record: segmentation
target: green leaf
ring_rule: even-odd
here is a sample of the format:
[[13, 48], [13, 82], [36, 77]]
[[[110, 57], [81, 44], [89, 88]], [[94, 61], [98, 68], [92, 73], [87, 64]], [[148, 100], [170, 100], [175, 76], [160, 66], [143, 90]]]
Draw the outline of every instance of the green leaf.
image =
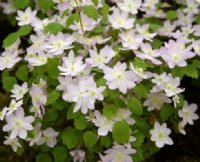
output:
[[48, 61], [46, 65], [46, 68], [48, 73], [51, 78], [56, 79], [57, 79], [59, 75], [59, 71], [58, 66], [60, 65], [60, 61], [54, 58], [55, 59], [48, 59]]
[[29, 6], [30, 2], [30, 0], [14, 0], [13, 3], [14, 1], [14, 6], [18, 9], [24, 9]]
[[107, 147], [105, 148], [109, 148], [112, 143], [112, 141], [109, 136], [102, 136], [101, 135], [100, 140], [101, 145]]
[[12, 90], [12, 89], [15, 83], [16, 85], [17, 81], [15, 77], [11, 76], [5, 76], [7, 77], [3, 78], [3, 89], [7, 91], [7, 92], [11, 92], [9, 91]]
[[183, 71], [186, 76], [197, 79], [198, 77], [198, 70], [192, 65], [187, 65], [187, 66], [183, 68]]
[[166, 19], [171, 20], [173, 20], [177, 18], [177, 11], [171, 10], [167, 12], [166, 15]]
[[67, 158], [68, 152], [66, 148], [62, 146], [56, 146], [58, 147], [54, 148], [53, 153], [54, 158], [54, 162], [65, 162], [66, 158]]
[[3, 41], [3, 48], [9, 47], [10, 46], [16, 42], [19, 37], [17, 33], [10, 33]]
[[82, 139], [81, 132], [78, 130], [74, 128], [69, 127], [67, 128], [62, 132], [61, 136], [63, 144], [66, 145], [68, 149], [72, 149], [76, 147], [80, 144]]
[[133, 62], [134, 67], [141, 68], [145, 70], [146, 70], [148, 65], [147, 64], [144, 60], [141, 59], [136, 57]]
[[26, 26], [22, 26], [17, 32], [17, 33], [19, 37], [22, 36], [26, 36], [31, 33], [31, 32], [33, 28], [31, 25], [24, 25]]
[[108, 4], [104, 3], [103, 2], [103, 6], [101, 10], [101, 15], [102, 13], [103, 18], [107, 20], [110, 8]]
[[52, 109], [47, 109], [44, 116], [44, 120], [46, 123], [51, 122], [55, 122], [58, 118], [58, 112]]
[[144, 141], [145, 137], [145, 136], [141, 131], [140, 133], [139, 131], [135, 133], [134, 136], [136, 138], [136, 142], [135, 140], [132, 145], [134, 148], [139, 147], [141, 147]]
[[98, 16], [98, 12], [96, 8], [95, 9], [94, 5], [88, 5], [83, 8], [83, 12], [90, 18], [95, 19], [93, 20], [97, 20]]
[[66, 22], [66, 27], [68, 27], [74, 23], [75, 21], [78, 22], [79, 20], [79, 14], [75, 13], [74, 14], [70, 14]]
[[74, 121], [74, 125], [77, 129], [82, 130], [84, 130], [87, 126], [88, 123], [86, 119], [85, 120], [85, 116], [81, 114], [81, 115], [77, 117]]
[[122, 120], [124, 121], [119, 121], [114, 124], [112, 131], [113, 139], [119, 143], [120, 144], [127, 143], [129, 142], [130, 134], [130, 130], [129, 126], [126, 121]]
[[19, 80], [26, 81], [27, 81], [28, 77], [29, 70], [28, 69], [27, 65], [23, 65], [19, 67], [15, 74]]
[[53, 5], [53, 1], [51, 0], [38, 0], [38, 4], [40, 9], [46, 11], [48, 11]]
[[167, 120], [174, 112], [174, 110], [175, 108], [169, 104], [164, 104], [161, 109], [160, 112], [160, 116], [162, 120]]
[[114, 116], [115, 118], [115, 116], [117, 112], [117, 107], [114, 105], [106, 105], [103, 109], [103, 116], [104, 116], [108, 119], [112, 119]]
[[46, 105], [49, 105], [53, 103], [60, 97], [60, 93], [57, 91], [55, 90], [51, 92], [48, 96]]
[[96, 144], [97, 140], [97, 136], [94, 132], [90, 131], [88, 131], [84, 133], [83, 137], [85, 146], [88, 148], [91, 148]]
[[143, 111], [143, 107], [140, 101], [140, 99], [139, 101], [136, 97], [132, 97], [128, 102], [128, 106], [131, 111], [132, 112], [137, 115], [142, 115]]
[[76, 104], [72, 104], [69, 108], [67, 112], [67, 120], [74, 119], [78, 117], [81, 113], [80, 111], [74, 112], [76, 113], [73, 112], [74, 108], [74, 105]]
[[137, 84], [133, 89], [133, 91], [137, 96], [147, 98], [147, 96], [148, 92], [147, 87], [146, 87], [141, 83], [142, 84]]
[[55, 35], [62, 31], [64, 28], [62, 25], [56, 22], [52, 22], [54, 23], [50, 23], [46, 26], [45, 26], [44, 30], [46, 33], [55, 34]]
[[51, 157], [47, 154], [43, 153], [39, 153], [36, 157], [36, 162], [52, 162], [52, 161]]

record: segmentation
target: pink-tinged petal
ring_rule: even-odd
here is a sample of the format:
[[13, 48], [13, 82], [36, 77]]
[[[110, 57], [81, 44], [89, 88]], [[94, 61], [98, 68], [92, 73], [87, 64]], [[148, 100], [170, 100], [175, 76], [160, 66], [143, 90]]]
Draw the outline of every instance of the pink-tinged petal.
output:
[[25, 139], [27, 136], [27, 131], [23, 129], [22, 128], [19, 132], [19, 137], [23, 139]]

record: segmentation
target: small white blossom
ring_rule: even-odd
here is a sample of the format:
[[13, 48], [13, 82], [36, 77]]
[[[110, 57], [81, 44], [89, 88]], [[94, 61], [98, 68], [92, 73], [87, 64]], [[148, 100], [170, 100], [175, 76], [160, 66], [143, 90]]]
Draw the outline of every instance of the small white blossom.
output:
[[114, 121], [110, 120], [107, 119], [107, 118], [100, 114], [100, 112], [96, 110], [94, 113], [94, 119], [92, 119], [92, 121], [97, 128], [98, 126], [98, 135], [101, 136], [105, 136], [109, 133], [107, 132], [112, 132], [113, 124], [114, 126]]
[[89, 64], [93, 67], [97, 67], [101, 69], [103, 69], [103, 68], [105, 65], [106, 64], [115, 56], [115, 53], [113, 49], [109, 46], [106, 46], [100, 50], [99, 55], [97, 51], [98, 50], [91, 50], [91, 49], [89, 50], [90, 54], [90, 58], [88, 58], [87, 57], [86, 62]]
[[9, 107], [4, 108], [7, 110], [7, 114], [5, 115], [10, 115], [11, 114], [15, 111], [22, 106], [23, 102], [22, 100], [17, 101], [13, 99], [12, 99], [9, 105]]
[[57, 35], [55, 35], [51, 34], [49, 38], [43, 46], [44, 50], [49, 53], [53, 55], [53, 56], [58, 55], [60, 55], [64, 53], [64, 50], [71, 49], [73, 47], [72, 44], [74, 41], [74, 40], [73, 36], [59, 32]]
[[134, 26], [135, 18], [129, 18], [129, 16], [128, 12], [122, 11], [121, 11], [117, 8], [113, 8], [113, 12], [112, 15], [109, 15], [109, 20], [113, 28], [118, 29], [124, 28], [125, 29], [130, 29]]
[[12, 148], [14, 152], [16, 152], [18, 148], [18, 147], [22, 147], [20, 143], [18, 138], [11, 139], [11, 138], [6, 136], [5, 138], [7, 139], [3, 142], [5, 145], [10, 145]]
[[58, 66], [58, 68], [61, 72], [61, 75], [68, 75], [75, 76], [79, 74], [83, 71], [86, 66], [87, 65], [83, 64], [82, 57], [75, 57], [74, 54], [73, 50], [71, 50], [68, 55], [68, 57], [64, 57], [62, 58], [63, 62], [62, 66]]
[[147, 100], [144, 101], [143, 105], [148, 107], [148, 111], [156, 110], [160, 110], [163, 104], [166, 103], [171, 103], [171, 99], [167, 97], [162, 93], [160, 92], [156, 92], [158, 93], [152, 93], [148, 94], [148, 96]]
[[20, 26], [27, 25], [31, 24], [34, 20], [36, 16], [37, 12], [38, 11], [32, 11], [30, 7], [29, 7], [23, 12], [24, 11], [19, 11], [17, 12], [18, 16], [16, 18], [18, 21], [18, 25]]
[[73, 157], [73, 161], [75, 162], [79, 161], [77, 162], [81, 162], [85, 161], [85, 151], [84, 151], [80, 149], [77, 149], [73, 150], [69, 152], [72, 157]]
[[118, 108], [116, 115], [113, 120], [118, 121], [120, 121], [125, 120], [129, 125], [133, 125], [135, 123], [135, 119], [134, 121], [133, 117], [131, 117], [132, 113], [129, 109], [124, 109], [120, 108], [119, 110]]
[[24, 112], [23, 108], [18, 109], [15, 113], [16, 114], [13, 114], [6, 116], [6, 120], [7, 124], [3, 126], [3, 131], [6, 132], [10, 132], [11, 130], [10, 139], [13, 139], [17, 137], [18, 136], [23, 139], [25, 139], [27, 136], [27, 131], [32, 130], [33, 128], [31, 124], [32, 122], [33, 124], [34, 118], [31, 116], [24, 117], [26, 116], [24, 116]]
[[42, 132], [43, 135], [37, 143], [37, 145], [41, 145], [45, 143], [47, 144], [47, 146], [51, 147], [51, 148], [55, 146], [57, 142], [57, 136], [60, 134], [54, 130], [54, 129], [50, 127], [43, 131]]
[[185, 100], [183, 108], [178, 111], [178, 113], [179, 117], [180, 117], [182, 118], [184, 123], [188, 123], [188, 124], [192, 125], [195, 123], [192, 121], [199, 119], [199, 118], [198, 114], [194, 113], [197, 111], [197, 105], [193, 103], [194, 104], [188, 104], [187, 100], [186, 102]]
[[165, 123], [161, 125], [157, 122], [154, 123], [154, 128], [150, 130], [151, 138], [152, 141], [155, 141], [156, 146], [160, 148], [164, 146], [165, 144], [172, 145], [173, 143], [172, 139], [169, 136], [169, 135], [171, 132], [172, 131], [168, 128], [167, 127], [166, 123]]
[[136, 153], [136, 150], [132, 148], [126, 148], [125, 146], [121, 145], [116, 145], [111, 148], [105, 151], [104, 154], [107, 154], [104, 156], [100, 155], [100, 157], [102, 161], [103, 162], [133, 162], [133, 161], [130, 155]]
[[28, 86], [26, 82], [24, 82], [21, 86], [16, 84], [15, 84], [13, 89], [11, 90], [12, 94], [11, 97], [16, 98], [14, 99], [18, 100], [22, 99], [24, 95], [28, 92], [29, 88], [28, 90]]
[[135, 85], [135, 76], [133, 72], [131, 71], [126, 71], [127, 65], [124, 63], [119, 62], [112, 68], [105, 66], [103, 69], [105, 75], [104, 76], [107, 82], [106, 83], [109, 87], [111, 89], [118, 89], [124, 94], [128, 93], [127, 92], [127, 89], [130, 89], [134, 87]]

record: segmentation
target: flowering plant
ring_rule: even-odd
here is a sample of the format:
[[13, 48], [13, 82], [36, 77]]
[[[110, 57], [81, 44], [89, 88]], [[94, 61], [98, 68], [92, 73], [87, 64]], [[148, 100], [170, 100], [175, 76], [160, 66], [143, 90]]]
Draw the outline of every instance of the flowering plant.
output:
[[29, 147], [34, 148], [34, 154], [37, 162], [45, 161], [52, 162], [52, 156], [55, 162], [76, 161], [128, 162], [144, 160], [166, 145], [173, 145], [173, 140], [170, 136], [172, 131], [186, 134], [184, 128], [187, 124], [192, 125], [199, 117], [196, 112], [197, 104], [189, 104], [181, 93], [185, 90], [180, 84], [182, 78], [186, 76], [197, 79], [199, 69], [200, 41], [199, 0], [177, 0], [173, 3], [179, 6], [177, 10], [173, 9], [171, 4], [156, 0], [120, 0], [109, 2], [102, 0], [39, 0], [34, 2], [29, 0], [17, 0], [15, 1], [1, 2], [0, 4], [5, 14], [16, 14], [15, 18], [19, 27], [17, 31], [8, 35], [3, 42], [3, 50], [0, 56], [0, 72], [2, 87], [2, 92], [10, 95], [10, 103], [1, 107], [0, 118], [2, 127], [5, 137], [4, 144], [12, 147], [13, 151], [20, 155]]

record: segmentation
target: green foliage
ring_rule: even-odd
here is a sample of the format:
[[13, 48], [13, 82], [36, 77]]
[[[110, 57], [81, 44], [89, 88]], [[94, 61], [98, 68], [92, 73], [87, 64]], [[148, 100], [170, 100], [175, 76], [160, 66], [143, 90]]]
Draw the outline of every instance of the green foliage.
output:
[[29, 71], [27, 65], [23, 65], [19, 67], [15, 74], [18, 79], [24, 81], [26, 81], [28, 79], [28, 75]]
[[88, 123], [84, 115], [80, 114], [82, 115], [79, 115], [76, 119], [75, 117], [74, 124], [74, 125], [77, 129], [82, 130], [83, 130], [87, 127]]
[[133, 89], [133, 91], [137, 96], [147, 98], [148, 90], [146, 86], [145, 86], [141, 83], [139, 84], [137, 84]]
[[60, 96], [60, 93], [57, 91], [55, 90], [51, 92], [51, 94], [50, 92], [48, 96], [46, 105], [49, 105], [55, 102], [56, 102], [56, 99], [57, 101]]
[[119, 144], [128, 143], [130, 136], [130, 130], [129, 126], [126, 121], [122, 120], [124, 121], [117, 121], [114, 125], [112, 131], [113, 139], [119, 143]]
[[39, 153], [36, 157], [36, 162], [52, 162], [52, 161], [51, 157], [47, 154], [43, 153]]
[[29, 6], [31, 2], [30, 0], [14, 0], [14, 4], [17, 9], [21, 9], [22, 10]]
[[171, 20], [173, 20], [177, 18], [177, 11], [173, 10], [171, 10], [167, 12], [166, 15], [166, 19]]
[[74, 128], [69, 127], [67, 128], [62, 132], [61, 136], [63, 144], [66, 145], [68, 149], [72, 149], [76, 147], [77, 147], [77, 145], [81, 143], [82, 139], [81, 132], [78, 130]]
[[140, 99], [139, 101], [136, 97], [132, 97], [128, 102], [128, 106], [131, 111], [132, 112], [137, 115], [142, 115], [143, 111], [143, 107], [140, 101]]
[[103, 109], [103, 115], [108, 119], [112, 119], [114, 116], [115, 118], [115, 116], [117, 112], [117, 107], [114, 105], [106, 105]]
[[3, 78], [3, 89], [7, 91], [7, 92], [11, 92], [9, 91], [13, 88], [14, 84], [18, 83], [17, 82], [16, 78], [13, 76], [7, 76]]
[[19, 38], [27, 35], [30, 34], [31, 30], [32, 32], [32, 27], [29, 25], [25, 25], [27, 26], [22, 26], [17, 32], [11, 33], [3, 40], [3, 48], [9, 47], [10, 46], [18, 40]]
[[62, 26], [62, 25], [56, 22], [51, 22], [53, 23], [49, 23], [47, 26], [46, 25], [44, 30], [46, 33], [55, 34], [55, 35], [60, 32], [65, 28]]
[[68, 27], [74, 23], [74, 22], [78, 22], [80, 19], [79, 18], [79, 14], [75, 13], [71, 14], [70, 14], [66, 22], [66, 27]]
[[97, 20], [98, 16], [98, 12], [96, 8], [95, 9], [94, 5], [88, 5], [83, 8], [83, 12], [90, 18], [95, 19], [93, 20]]
[[53, 4], [53, 1], [51, 0], [38, 0], [38, 4], [40, 9], [46, 11], [48, 11], [51, 7], [52, 9]]
[[174, 110], [175, 108], [169, 104], [164, 104], [161, 109], [160, 112], [160, 116], [162, 120], [167, 120], [174, 112]]
[[54, 148], [53, 152], [54, 162], [65, 162], [68, 155], [67, 149], [65, 147], [61, 146], [58, 146]]
[[49, 57], [47, 64], [45, 65], [48, 73], [50, 75], [48, 76], [54, 79], [57, 79], [59, 75], [59, 72], [58, 67], [60, 64], [59, 60], [55, 59], [50, 59]]
[[108, 136], [104, 136], [100, 137], [100, 141], [101, 145], [107, 147], [105, 148], [109, 148], [111, 146], [112, 142], [111, 138], [107, 135]]
[[83, 137], [85, 146], [88, 148], [91, 148], [96, 144], [97, 140], [97, 136], [94, 132], [90, 131], [88, 131], [84, 133]]

